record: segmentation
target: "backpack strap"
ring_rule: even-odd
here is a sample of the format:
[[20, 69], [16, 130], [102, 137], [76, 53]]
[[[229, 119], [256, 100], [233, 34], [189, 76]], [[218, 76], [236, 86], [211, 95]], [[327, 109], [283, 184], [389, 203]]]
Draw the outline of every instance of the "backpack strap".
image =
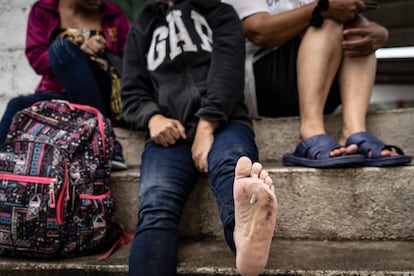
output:
[[[98, 125], [100, 133], [102, 138], [105, 137], [105, 130], [103, 116], [101, 112], [97, 109], [91, 106], [78, 104], [70, 103], [68, 103], [69, 107], [73, 110], [74, 109], [78, 109], [87, 112], [89, 112], [97, 116], [98, 120]], [[106, 144], [105, 139], [102, 139], [102, 145], [103, 151], [105, 154], [106, 150]]]
[[134, 235], [130, 233], [125, 232], [125, 231], [122, 225], [120, 224], [118, 224], [121, 230], [121, 234], [120, 236], [115, 242], [112, 247], [107, 250], [107, 252], [106, 252], [100, 256], [97, 257], [97, 260], [103, 261], [110, 257], [113, 252], [117, 249], [129, 243], [134, 239]]

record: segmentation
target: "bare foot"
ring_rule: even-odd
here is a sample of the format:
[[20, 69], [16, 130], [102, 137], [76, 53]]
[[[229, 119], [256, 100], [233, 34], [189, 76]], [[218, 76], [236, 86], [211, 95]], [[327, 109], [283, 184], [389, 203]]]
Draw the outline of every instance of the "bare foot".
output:
[[[342, 148], [345, 148], [345, 154], [355, 154], [359, 152], [359, 146], [356, 144], [351, 144], [346, 147], [345, 146]], [[391, 149], [384, 147], [381, 151], [381, 156], [383, 157], [387, 157], [398, 156], [399, 154]], [[337, 150], [333, 150], [335, 151], [331, 152], [331, 157], [337, 155], [335, 154], [339, 154], [339, 152], [333, 153]], [[345, 144], [346, 139], [344, 138], [342, 138], [340, 142], [341, 144]], [[370, 157], [371, 159], [372, 154], [370, 151], [368, 154], [369, 159]]]
[[[346, 147], [344, 146], [342, 146], [332, 150], [329, 155], [331, 158], [336, 157], [347, 155], [356, 154], [358, 151], [358, 146], [356, 145], [350, 145]], [[300, 134], [298, 143], [299, 143], [306, 139], [318, 134], [313, 134], [309, 136], [305, 136], [301, 135]], [[341, 139], [344, 141], [340, 142], [342, 141], [338, 142], [342, 145], [344, 145], [344, 143], [345, 139]], [[325, 133], [321, 133], [319, 134], [323, 134]]]
[[235, 202], [235, 223], [234, 238], [236, 246], [236, 265], [239, 272], [242, 276], [256, 276], [262, 272], [267, 262], [271, 243], [276, 222], [277, 206], [277, 202], [272, 181], [267, 171], [263, 170], [261, 163], [252, 163], [250, 159], [246, 157], [241, 157], [238, 161], [235, 171], [234, 196]]
[[358, 151], [358, 146], [353, 144], [346, 147], [344, 146], [340, 148], [332, 150], [330, 154], [330, 157], [334, 157], [346, 155], [356, 154]]

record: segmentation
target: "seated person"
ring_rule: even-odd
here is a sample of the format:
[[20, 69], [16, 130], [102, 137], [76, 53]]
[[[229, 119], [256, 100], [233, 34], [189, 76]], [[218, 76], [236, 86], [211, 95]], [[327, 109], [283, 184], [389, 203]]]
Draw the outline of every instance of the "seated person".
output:
[[134, 129], [146, 130], [150, 133], [143, 152], [140, 171], [138, 223], [129, 258], [129, 276], [142, 276], [176, 275], [177, 257], [179, 238], [178, 229], [185, 205], [200, 176], [206, 174], [212, 190], [216, 198], [225, 238], [229, 248], [236, 253], [236, 266], [242, 275], [258, 275], [266, 265], [276, 221], [277, 203], [271, 178], [258, 162], [258, 153], [250, 118], [243, 102], [244, 68], [244, 36], [240, 20], [232, 7], [217, 0], [200, 0], [160, 1], [152, 0], [146, 2], [142, 12], [131, 28], [125, 50], [121, 93], [125, 120]]
[[[16, 97], [10, 100], [0, 123], [0, 144], [4, 144], [13, 117], [17, 112], [39, 101], [55, 99], [60, 99], [95, 107], [107, 118], [111, 118], [111, 96], [112, 88], [111, 69], [105, 56], [107, 50], [119, 55], [122, 54], [130, 24], [126, 16], [117, 5], [105, 0], [40, 0], [34, 3], [29, 15], [26, 38], [26, 55], [30, 64], [37, 74], [42, 76], [34, 94]], [[111, 165], [114, 170], [126, 168], [120, 143], [116, 141]]]
[[[386, 43], [388, 32], [383, 26], [367, 20], [362, 14], [367, 8], [362, 0], [321, 0], [317, 1], [307, 0], [254, 1], [246, 0], [223, 0], [233, 5], [242, 21], [247, 40], [246, 76], [246, 98], [253, 116], [265, 116], [272, 117], [300, 115], [299, 144], [294, 153], [286, 154], [283, 159], [285, 165], [295, 165], [311, 167], [340, 167], [364, 165], [369, 166], [378, 166], [401, 165], [410, 162], [411, 158], [405, 155], [402, 150], [395, 146], [386, 145], [366, 130], [366, 116], [376, 74], [376, 62], [375, 51]], [[339, 143], [327, 134], [324, 124], [324, 114], [333, 112], [341, 103], [343, 120], [342, 135]]]

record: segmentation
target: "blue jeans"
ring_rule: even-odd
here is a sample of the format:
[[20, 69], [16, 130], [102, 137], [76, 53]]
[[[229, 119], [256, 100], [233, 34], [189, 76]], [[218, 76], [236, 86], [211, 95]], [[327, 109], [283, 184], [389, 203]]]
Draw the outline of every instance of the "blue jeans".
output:
[[[180, 143], [166, 148], [149, 141], [146, 145], [142, 156], [141, 173], [139, 187], [139, 198], [140, 206], [138, 214], [138, 225], [129, 258], [129, 276], [163, 276], [176, 275], [178, 243], [179, 239], [178, 227], [183, 211], [184, 206], [200, 175], [193, 163], [190, 144]], [[208, 155], [208, 177], [211, 188], [215, 196], [226, 240], [231, 250], [236, 251], [233, 238], [234, 224], [234, 205], [233, 194], [234, 172], [237, 161], [242, 156], [247, 156], [254, 161], [258, 161], [258, 151], [254, 139], [254, 133], [247, 125], [236, 123], [232, 123], [216, 132], [214, 143]]]
[[111, 110], [110, 104], [112, 87], [110, 74], [104, 70], [76, 45], [65, 39], [58, 39], [49, 46], [49, 52], [50, 64], [54, 73], [63, 86], [70, 102], [92, 106], [98, 109], [105, 117], [109, 118]]

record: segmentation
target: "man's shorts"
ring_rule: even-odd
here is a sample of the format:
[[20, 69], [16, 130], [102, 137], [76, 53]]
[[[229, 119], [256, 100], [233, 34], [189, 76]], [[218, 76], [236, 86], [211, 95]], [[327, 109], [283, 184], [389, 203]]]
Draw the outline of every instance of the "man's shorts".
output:
[[[255, 76], [257, 104], [259, 116], [271, 117], [299, 116], [299, 105], [297, 83], [297, 56], [300, 43], [300, 38], [298, 37], [291, 40], [275, 50], [265, 55], [253, 64], [253, 68]], [[326, 103], [324, 112], [325, 114], [334, 112], [337, 107], [341, 104], [338, 81], [335, 79]]]

